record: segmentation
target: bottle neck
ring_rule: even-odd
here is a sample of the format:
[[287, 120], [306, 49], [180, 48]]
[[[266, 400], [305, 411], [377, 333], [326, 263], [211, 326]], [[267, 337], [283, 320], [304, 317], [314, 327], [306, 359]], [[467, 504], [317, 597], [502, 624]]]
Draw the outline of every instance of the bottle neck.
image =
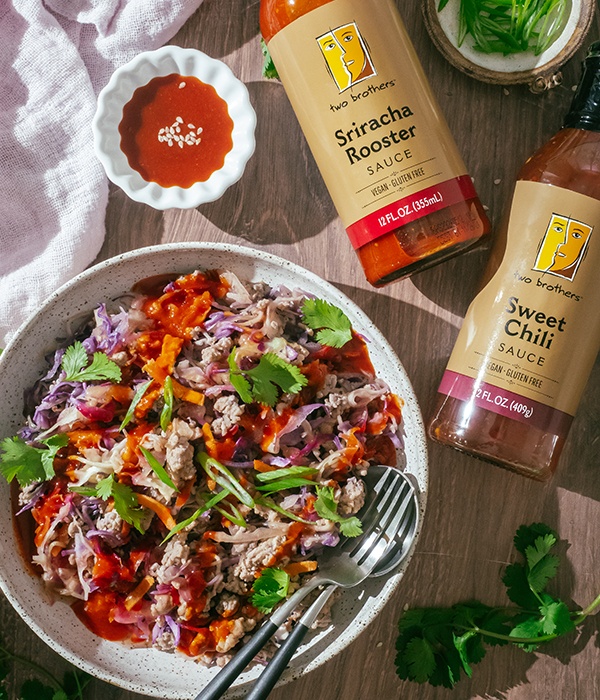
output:
[[600, 41], [593, 43], [583, 64], [583, 73], [579, 83], [569, 111], [564, 121], [563, 127], [581, 129], [592, 131], [600, 131]]

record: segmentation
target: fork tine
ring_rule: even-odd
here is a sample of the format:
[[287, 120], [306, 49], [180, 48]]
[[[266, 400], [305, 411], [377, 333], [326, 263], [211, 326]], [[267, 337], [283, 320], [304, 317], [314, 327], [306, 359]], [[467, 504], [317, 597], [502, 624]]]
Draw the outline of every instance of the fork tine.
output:
[[343, 542], [339, 548], [340, 551], [352, 556], [355, 549], [366, 541], [380, 520], [379, 514], [388, 501], [393, 497], [397, 482], [400, 477], [396, 474], [386, 472], [385, 477], [378, 482], [379, 491], [368, 506], [366, 511], [360, 515], [363, 523], [367, 523], [364, 527], [362, 535], [357, 538], [348, 538]]
[[[346, 553], [353, 558], [360, 560], [371, 550], [375, 541], [381, 536], [381, 532], [388, 526], [390, 520], [394, 515], [396, 505], [404, 490], [408, 488], [410, 496], [410, 486], [398, 475], [389, 489], [380, 500], [378, 503], [378, 516], [373, 519], [364, 530], [364, 535], [354, 542], [354, 547]], [[398, 480], [403, 481], [399, 494], [396, 489]]]
[[413, 493], [409, 486], [409, 491], [398, 504], [401, 497], [399, 496], [395, 503], [391, 505], [387, 514], [388, 515], [392, 512], [394, 507], [397, 509], [390, 523], [388, 516], [377, 541], [363, 561], [357, 562], [363, 570], [372, 571], [380, 560], [383, 553], [387, 547], [397, 536], [402, 524], [410, 513], [410, 508], [413, 496]]

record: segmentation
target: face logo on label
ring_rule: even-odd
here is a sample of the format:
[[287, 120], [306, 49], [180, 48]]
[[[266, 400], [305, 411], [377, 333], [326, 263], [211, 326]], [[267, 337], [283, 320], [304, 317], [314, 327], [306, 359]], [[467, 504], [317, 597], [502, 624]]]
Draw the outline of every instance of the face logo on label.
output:
[[340, 93], [361, 81], [377, 74], [367, 45], [360, 32], [356, 23], [352, 22], [333, 29], [320, 36], [316, 40], [325, 59], [329, 72], [335, 83]]
[[573, 280], [586, 251], [587, 245], [593, 230], [592, 226], [559, 214], [553, 214], [551, 218], [539, 248], [533, 270], [548, 273], [569, 280]]

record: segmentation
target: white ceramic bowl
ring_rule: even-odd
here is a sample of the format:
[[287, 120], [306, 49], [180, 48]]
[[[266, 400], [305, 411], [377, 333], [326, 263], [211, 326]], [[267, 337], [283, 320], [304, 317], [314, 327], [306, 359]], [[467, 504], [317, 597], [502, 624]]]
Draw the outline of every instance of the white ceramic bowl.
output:
[[[246, 85], [236, 78], [227, 65], [197, 50], [168, 45], [157, 50], [142, 53], [115, 71], [109, 82], [99, 94], [97, 108], [92, 125], [95, 151], [110, 180], [124, 190], [130, 198], [161, 210], [172, 208], [188, 209], [218, 199], [227, 188], [239, 180], [255, 148], [256, 115], [250, 101]], [[226, 156], [223, 166], [203, 182], [198, 182], [187, 188], [177, 187], [163, 187], [156, 183], [147, 181], [131, 167], [120, 145], [121, 139], [118, 127], [122, 119], [123, 108], [131, 99], [135, 90], [149, 83], [153, 78], [174, 74], [197, 77], [203, 83], [213, 86], [217, 93], [227, 104], [229, 115], [233, 121], [232, 148]]]
[[[136, 281], [157, 274], [216, 268], [230, 269], [244, 279], [305, 289], [343, 308], [357, 331], [368, 337], [371, 358], [376, 371], [404, 401], [403, 418], [405, 434], [405, 470], [414, 476], [420, 488], [420, 528], [426, 500], [428, 475], [425, 435], [419, 408], [406, 372], [387, 341], [362, 311], [340, 291], [314, 274], [288, 261], [257, 250], [236, 246], [202, 243], [181, 243], [146, 248], [121, 255], [93, 267], [65, 285], [48, 299], [34, 316], [23, 325], [0, 357], [0, 437], [13, 436], [22, 423], [22, 394], [44, 371], [46, 354], [56, 348], [56, 338], [67, 336], [69, 320], [91, 311], [99, 303], [127, 292]], [[182, 654], [168, 654], [152, 649], [131, 648], [96, 637], [81, 624], [67, 604], [61, 601], [50, 604], [39, 579], [27, 572], [13, 535], [9, 486], [0, 478], [0, 587], [20, 615], [41, 638], [72, 663], [95, 676], [134, 692], [177, 700], [193, 697], [217, 672], [216, 668], [207, 669]], [[333, 607], [333, 623], [329, 628], [310, 634], [282, 678], [282, 682], [296, 678], [323, 664], [347, 646], [380, 612], [397, 587], [414, 551], [414, 543], [407, 557], [392, 575], [367, 580], [364, 585], [343, 592]], [[246, 691], [261, 669], [254, 667], [242, 674], [226, 698], [236, 698]]]

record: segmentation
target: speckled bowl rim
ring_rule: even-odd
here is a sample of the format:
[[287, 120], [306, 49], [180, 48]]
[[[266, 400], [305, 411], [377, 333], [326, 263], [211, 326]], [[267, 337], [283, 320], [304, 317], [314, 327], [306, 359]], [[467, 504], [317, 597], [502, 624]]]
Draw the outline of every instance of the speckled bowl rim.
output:
[[[68, 318], [80, 319], [98, 303], [126, 292], [137, 279], [157, 274], [215, 267], [231, 269], [247, 279], [304, 288], [338, 305], [349, 316], [354, 328], [368, 337], [371, 357], [376, 370], [404, 400], [403, 416], [405, 429], [406, 471], [413, 475], [419, 487], [420, 518], [415, 540], [406, 558], [394, 573], [386, 577], [368, 579], [363, 586], [341, 592], [333, 610], [333, 624], [326, 629], [309, 635], [279, 682], [284, 683], [299, 677], [324, 664], [345, 648], [375, 619], [398, 587], [414, 551], [423, 522], [428, 488], [428, 465], [425, 433], [420, 411], [409, 378], [389, 343], [359, 307], [338, 289], [315, 274], [287, 260], [259, 250], [241, 246], [213, 243], [173, 243], [140, 249], [119, 255], [90, 268], [60, 288], [19, 329], [0, 357], [0, 398], [6, 407], [0, 418], [0, 437], [12, 435], [21, 423], [23, 389], [30, 385], [44, 368], [44, 355], [55, 347], [57, 337], [64, 337]], [[184, 700], [195, 695], [217, 672], [216, 668], [207, 669], [181, 654], [165, 654], [152, 649], [130, 648], [122, 644], [100, 639], [87, 630], [63, 602], [50, 602], [39, 580], [27, 571], [13, 537], [8, 485], [0, 482], [0, 563], [0, 587], [18, 613], [38, 636], [70, 662], [94, 676], [132, 692], [174, 700]], [[242, 674], [232, 689], [224, 696], [230, 699], [242, 697], [261, 669], [254, 667]]]
[[[233, 73], [226, 64], [197, 50], [168, 45], [156, 50], [144, 52], [116, 70], [98, 96], [97, 107], [92, 123], [95, 152], [110, 180], [118, 186], [132, 199], [160, 210], [171, 208], [188, 209], [216, 200], [233, 184], [241, 178], [247, 163], [255, 149], [256, 114], [251, 104], [247, 88]], [[118, 127], [121, 121], [123, 108], [137, 88], [144, 86], [153, 78], [173, 74], [195, 77], [214, 87], [218, 95], [226, 102], [233, 125], [232, 137], [233, 145], [220, 169], [216, 171], [204, 182], [198, 182], [188, 188], [176, 187], [163, 187], [154, 182], [145, 181], [139, 173], [130, 166], [121, 148]]]

